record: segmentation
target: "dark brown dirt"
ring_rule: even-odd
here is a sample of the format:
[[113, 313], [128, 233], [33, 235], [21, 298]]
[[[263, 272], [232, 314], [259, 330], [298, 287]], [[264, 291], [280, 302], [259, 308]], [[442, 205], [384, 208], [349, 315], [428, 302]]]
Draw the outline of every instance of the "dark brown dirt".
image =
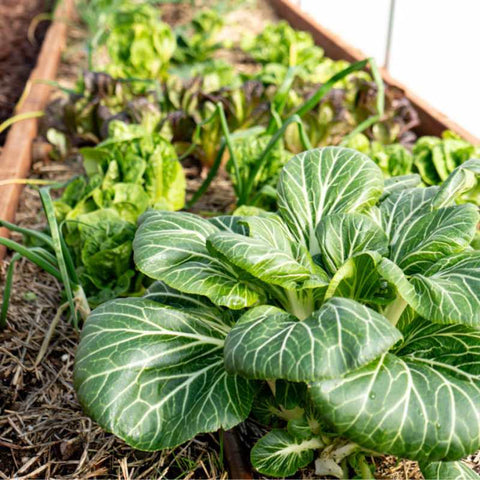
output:
[[[28, 30], [32, 21], [37, 15], [50, 11], [53, 0], [1, 0], [0, 5], [0, 34], [1, 38], [0, 49], [0, 123], [12, 116], [15, 106], [23, 91], [30, 73], [33, 68], [48, 26], [49, 21], [42, 21], [35, 30], [33, 44], [28, 38]], [[5, 132], [0, 138], [0, 144], [4, 144]]]
[[167, 23], [173, 27], [184, 24], [190, 21], [194, 14], [194, 10], [191, 5], [180, 3], [164, 3], [160, 5], [161, 16], [162, 20]]

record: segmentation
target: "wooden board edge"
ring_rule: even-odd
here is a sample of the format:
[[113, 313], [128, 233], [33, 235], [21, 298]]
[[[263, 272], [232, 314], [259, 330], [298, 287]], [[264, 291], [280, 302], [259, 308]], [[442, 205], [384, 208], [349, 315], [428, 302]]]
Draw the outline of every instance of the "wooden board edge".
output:
[[[21, 108], [14, 112], [18, 114], [42, 110], [46, 107], [51, 91], [51, 86], [44, 83], [35, 83], [39, 80], [53, 81], [55, 79], [62, 52], [66, 43], [68, 23], [71, 20], [74, 6], [74, 0], [62, 0], [56, 8], [53, 21], [49, 27], [41, 48], [36, 64], [29, 77], [27, 84], [30, 85], [30, 89]], [[27, 177], [30, 170], [32, 158], [32, 143], [37, 134], [38, 128], [38, 118], [30, 118], [16, 123], [11, 127], [7, 135], [5, 144], [0, 157], [0, 180], [18, 179]], [[0, 219], [13, 222], [18, 205], [21, 192], [23, 187], [17, 184], [0, 186]], [[4, 258], [6, 251], [5, 247], [0, 245], [0, 264]], [[0, 227], [0, 236], [7, 237], [10, 233], [5, 229]]]

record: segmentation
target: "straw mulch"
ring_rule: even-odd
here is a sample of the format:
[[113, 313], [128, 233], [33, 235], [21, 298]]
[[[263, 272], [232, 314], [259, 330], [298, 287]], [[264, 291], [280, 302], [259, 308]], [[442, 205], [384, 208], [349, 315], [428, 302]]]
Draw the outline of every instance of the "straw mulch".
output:
[[[157, 478], [226, 478], [217, 434], [200, 436], [174, 450], [152, 453], [135, 451], [120, 440], [105, 432], [84, 415], [77, 401], [72, 383], [73, 362], [79, 334], [65, 321], [59, 321], [45, 356], [38, 363], [37, 358], [52, 320], [61, 302], [61, 287], [57, 281], [27, 261], [23, 260], [16, 265], [7, 328], [0, 336], [0, 478], [62, 478], [120, 478], [124, 479]], [[69, 29], [69, 47], [63, 55], [58, 77], [61, 86], [74, 86], [81, 65], [85, 65], [85, 54], [83, 46], [85, 31], [77, 27]], [[49, 150], [40, 142], [34, 149], [34, 161], [31, 177], [63, 181], [83, 171], [78, 159], [63, 163], [50, 162], [44, 155]], [[44, 229], [45, 221], [38, 194], [33, 188], [25, 187], [15, 221], [24, 227]], [[235, 198], [223, 173], [214, 182], [207, 195], [198, 202], [194, 211], [227, 211]], [[194, 192], [206, 176], [197, 165], [187, 166], [188, 192]], [[7, 257], [0, 269], [0, 299], [2, 299], [5, 274], [11, 256]]]

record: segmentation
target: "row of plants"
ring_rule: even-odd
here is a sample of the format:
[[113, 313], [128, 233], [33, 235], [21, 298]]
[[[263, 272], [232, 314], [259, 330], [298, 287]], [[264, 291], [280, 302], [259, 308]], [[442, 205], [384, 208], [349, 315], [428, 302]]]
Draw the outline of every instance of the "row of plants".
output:
[[[226, 63], [220, 68], [216, 59], [207, 58], [216, 65], [211, 74], [205, 75], [205, 58], [183, 53], [187, 45], [212, 45], [202, 53], [212, 55], [225, 46], [215, 39], [222, 22], [219, 15], [211, 9], [196, 15], [190, 25], [183, 26], [177, 34], [177, 49], [173, 48], [170, 61], [174, 66], [165, 79], [141, 78], [142, 70], [129, 73], [135, 77], [114, 79], [102, 73], [86, 73], [74, 93], [59, 108], [56, 124], [46, 134], [64, 154], [73, 148], [100, 143], [96, 148], [101, 150], [116, 141], [126, 141], [155, 132], [173, 144], [180, 159], [192, 156], [204, 165], [213, 166], [209, 180], [213, 178], [222, 162], [227, 166], [240, 204], [254, 205], [269, 209], [275, 209], [275, 187], [280, 169], [291, 156], [309, 147], [341, 142], [369, 153], [389, 175], [407, 173], [418, 170], [418, 165], [433, 164], [431, 157], [415, 163], [402, 144], [389, 145], [394, 139], [409, 138], [408, 124], [415, 125], [416, 113], [396, 97], [383, 99], [383, 87], [374, 66], [373, 74], [377, 76], [376, 95], [367, 73], [361, 70], [367, 62], [352, 66], [326, 58], [307, 33], [295, 31], [285, 23], [267, 26], [255, 45], [247, 36], [240, 44], [258, 62], [257, 67], [263, 70], [282, 69], [274, 86], [270, 80], [258, 80], [259, 73], [235, 77], [234, 67]], [[91, 31], [103, 32], [95, 42], [99, 51], [115, 49], [120, 37], [113, 32], [129, 27], [130, 31], [149, 31], [154, 18], [163, 26], [153, 29], [162, 38], [176, 39], [169, 26], [158, 20], [158, 11], [148, 4], [135, 8], [135, 4], [124, 2], [101, 16], [94, 8], [88, 10], [95, 21]], [[107, 202], [104, 195], [94, 208], [125, 208], [121, 193], [113, 194], [113, 188], [124, 193], [123, 197], [138, 198], [137, 194], [126, 196], [125, 192], [139, 191], [144, 179], [121, 169], [112, 175], [118, 168], [115, 162], [102, 161], [103, 174], [110, 193]], [[82, 196], [72, 197], [69, 192], [78, 188], [74, 185], [58, 205], [64, 212], [71, 208], [64, 219], [74, 220], [79, 212], [85, 213], [85, 196], [90, 212], [93, 202], [90, 192], [96, 189], [99, 178], [98, 166], [89, 168], [96, 150], [80, 148], [90, 178]], [[138, 289], [139, 282], [122, 283], [122, 292], [114, 285], [97, 282], [88, 296], [106, 298]], [[168, 208], [181, 209], [180, 193], [186, 186], [180, 174], [171, 178], [167, 171], [164, 177], [172, 179], [166, 191], [178, 190], [178, 201], [172, 204], [163, 196]], [[150, 205], [142, 191], [137, 205], [127, 207], [137, 212], [122, 220], [134, 220]], [[180, 78], [175, 62], [176, 57], [187, 58], [194, 63], [182, 64], [183, 72], [191, 72]], [[279, 38], [289, 47], [282, 53], [268, 47]], [[208, 181], [188, 204], [189, 208], [207, 190]], [[124, 63], [133, 65], [131, 57], [136, 49], [125, 50]], [[121, 56], [110, 53], [108, 68], [118, 63]], [[269, 142], [280, 129], [283, 133], [271, 150]], [[98, 24], [111, 24], [110, 37]], [[222, 142], [231, 133], [230, 146]], [[360, 126], [366, 134], [354, 132]], [[169, 155], [170, 163], [175, 163], [174, 155]], [[153, 35], [147, 39], [155, 44]], [[225, 77], [225, 87], [219, 77]]]
[[[320, 141], [316, 117], [323, 117], [330, 108], [325, 99], [339, 83], [350, 88], [337, 91], [341, 96], [339, 110], [355, 110], [356, 83], [362, 81], [371, 88], [370, 76], [361, 70], [368, 62], [352, 66], [327, 59], [322, 60], [327, 65], [315, 83], [304, 83], [300, 74], [306, 67], [309, 55], [304, 53], [297, 66], [288, 67], [289, 59], [247, 59], [255, 64], [258, 71], [250, 75], [238, 75], [232, 65], [212, 58], [216, 52], [232, 49], [217, 41], [216, 37], [222, 25], [220, 14], [213, 10], [201, 10], [190, 23], [173, 32], [159, 17], [159, 10], [150, 5], [121, 1], [106, 9], [101, 3], [87, 4], [88, 24], [97, 37], [90, 40], [91, 60], [108, 58], [104, 69], [119, 76], [115, 78], [103, 72], [86, 72], [79, 81], [77, 90], [56, 105], [46, 136], [55, 146], [54, 158], [62, 158], [74, 152], [80, 153], [87, 176], [73, 181], [66, 189], [61, 199], [55, 202], [58, 222], [66, 222], [66, 242], [71, 249], [74, 263], [80, 270], [87, 296], [92, 306], [119, 295], [140, 294], [148, 284], [134, 267], [131, 246], [137, 217], [149, 207], [178, 210], [184, 206], [185, 180], [179, 161], [192, 158], [211, 169], [208, 179], [186, 206], [191, 207], [206, 190], [221, 166], [226, 166], [239, 199], [237, 205], [254, 205], [269, 208], [275, 208], [275, 185], [280, 169], [292, 155]], [[265, 27], [263, 44], [268, 45], [271, 32], [290, 39], [292, 50], [311, 51], [310, 56], [323, 59], [323, 51], [314, 45], [311, 37], [282, 23]], [[137, 68], [135, 44], [145, 45], [137, 60], [148, 58], [166, 41], [174, 42], [168, 59], [162, 60], [162, 69], [148, 72], [141, 65]], [[89, 231], [79, 235], [79, 223], [98, 226], [96, 247], [103, 250], [88, 267], [81, 252], [92, 251], [84, 241], [92, 236]], [[350, 132], [359, 124], [363, 130], [379, 120], [378, 115], [370, 116], [363, 112], [357, 121], [352, 113], [342, 128]], [[276, 67], [283, 67], [276, 83], [260, 80], [264, 68]], [[115, 263], [109, 259], [117, 247], [125, 252]], [[381, 107], [375, 94], [369, 108], [375, 113]], [[103, 279], [92, 273], [99, 261], [104, 270]], [[151, 171], [162, 181], [153, 188]], [[312, 127], [309, 131], [306, 118], [310, 114]], [[105, 231], [120, 233], [106, 238]], [[128, 265], [128, 274], [119, 274]], [[250, 39], [243, 38], [242, 45]], [[328, 127], [328, 119], [322, 123]]]
[[[65, 301], [58, 314], [68, 310], [75, 326], [82, 329], [75, 365], [75, 387], [82, 407], [101, 426], [142, 451], [175, 447], [201, 433], [228, 429], [251, 417], [270, 430], [251, 450], [251, 463], [259, 473], [275, 477], [291, 476], [314, 460], [317, 476], [374, 478], [370, 456], [389, 454], [418, 461], [426, 478], [478, 478], [460, 459], [480, 448], [480, 385], [479, 381], [480, 267], [478, 243], [480, 150], [452, 133], [416, 139], [411, 129], [419, 123], [414, 109], [400, 93], [385, 87], [372, 58], [355, 64], [327, 59], [308, 33], [293, 30], [287, 23], [268, 24], [259, 36], [245, 36], [238, 42], [220, 40], [228, 3], [219, 3], [216, 9], [201, 9], [191, 21], [174, 29], [160, 19], [161, 8], [132, 0], [91, 0], [78, 5], [90, 33], [87, 44], [90, 71], [81, 74], [77, 87], [54, 105], [46, 133], [57, 160], [79, 154], [86, 174], [70, 180], [60, 197], [52, 201], [50, 187], [39, 190], [49, 226], [43, 233], [0, 222], [25, 236], [24, 244], [0, 238], [1, 243], [16, 251], [8, 269], [0, 325], [5, 326], [15, 261], [23, 255], [56, 277], [65, 287]], [[221, 168], [228, 172], [236, 199], [234, 212], [214, 212], [206, 218], [187, 212], [205, 192]], [[187, 199], [184, 162], [195, 162], [207, 171], [200, 188]], [[243, 61], [235, 63], [219, 58], [228, 54]]]

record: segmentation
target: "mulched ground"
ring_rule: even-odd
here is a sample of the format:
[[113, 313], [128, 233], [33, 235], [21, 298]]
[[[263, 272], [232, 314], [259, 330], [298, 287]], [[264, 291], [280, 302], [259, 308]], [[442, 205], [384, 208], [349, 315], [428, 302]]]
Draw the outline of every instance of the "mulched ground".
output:
[[[35, 17], [40, 14], [49, 11], [53, 2], [49, 0], [1, 0], [0, 7], [0, 123], [12, 116], [14, 108], [22, 93], [29, 75], [35, 64], [49, 22], [43, 21], [36, 28], [32, 39], [33, 43], [27, 38], [28, 29]], [[0, 144], [4, 143], [5, 133], [0, 138]]]
[[[72, 372], [78, 333], [65, 321], [59, 322], [45, 355], [39, 363], [37, 357], [49, 327], [61, 301], [61, 288], [57, 281], [26, 261], [20, 261], [15, 269], [14, 284], [7, 330], [0, 334], [0, 478], [52, 478], [61, 479], [114, 478], [129, 479], [152, 478], [228, 478], [223, 459], [219, 433], [202, 435], [176, 449], [153, 453], [146, 453], [133, 450], [122, 441], [105, 432], [82, 413], [76, 398], [72, 383]], [[85, 32], [77, 28], [71, 28], [69, 46], [64, 55], [59, 74], [60, 83], [67, 86], [73, 85], [81, 65], [85, 65], [83, 42]], [[197, 213], [230, 211], [234, 201], [234, 196], [227, 176], [223, 173], [216, 178], [208, 192], [194, 207]], [[41, 229], [45, 223], [37, 191], [27, 186], [22, 195], [16, 221], [23, 226]], [[399, 461], [391, 456], [384, 459], [375, 459], [378, 478], [401, 480], [422, 478], [415, 462]], [[32, 177], [62, 180], [82, 171], [81, 166], [76, 160], [65, 163], [38, 160], [33, 166]], [[260, 15], [249, 15], [243, 11], [231, 15], [241, 27], [260, 30], [264, 22], [274, 18], [273, 12], [260, 2]], [[196, 190], [207, 173], [197, 165], [187, 165], [188, 195]], [[260, 432], [254, 424], [246, 424], [239, 429], [240, 438], [249, 445]], [[164, 19], [175, 23], [187, 20], [190, 12], [184, 10], [177, 14], [173, 6], [164, 12]], [[8, 256], [0, 270], [0, 291], [9, 260]], [[301, 472], [302, 478], [315, 478], [312, 470], [305, 469]], [[1, 0], [0, 11], [4, 4], [15, 4], [16, 0]], [[480, 458], [470, 457], [471, 465], [479, 465]], [[24, 0], [31, 5], [36, 0]]]

